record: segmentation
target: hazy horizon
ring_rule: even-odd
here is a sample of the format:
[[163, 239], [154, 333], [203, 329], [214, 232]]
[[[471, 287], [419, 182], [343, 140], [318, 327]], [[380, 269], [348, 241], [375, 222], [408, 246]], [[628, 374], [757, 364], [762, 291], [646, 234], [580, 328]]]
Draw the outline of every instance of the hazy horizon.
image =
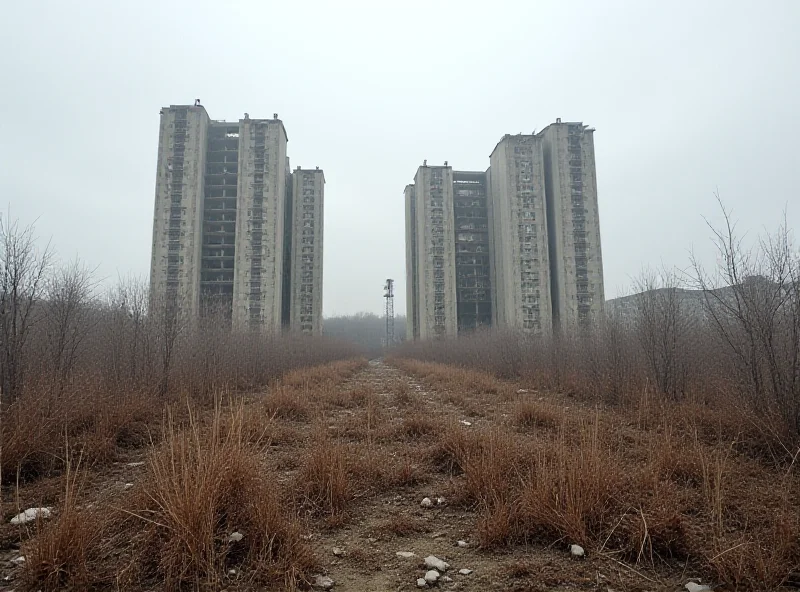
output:
[[800, 209], [787, 173], [800, 166], [800, 152], [792, 143], [800, 129], [796, 108], [800, 102], [800, 2], [776, 0], [760, 5], [750, 2], [535, 2], [409, 2], [397, 5], [309, 2], [302, 5], [232, 2], [222, 7], [200, 2], [109, 4], [89, 0], [76, 6], [54, 2], [17, 3], [5, 7], [8, 29], [0, 44], [6, 83], [0, 102], [4, 131], [0, 145], [2, 209], [25, 224], [36, 221], [37, 235], [49, 240], [63, 261], [79, 256], [109, 285], [125, 274], [149, 275], [159, 117], [161, 107], [200, 99], [212, 118], [270, 117], [277, 112], [287, 128], [291, 165], [325, 170], [324, 316], [383, 311], [382, 285], [388, 276], [396, 279], [396, 313], [405, 313], [405, 269], [403, 190], [425, 158], [431, 165], [448, 161], [456, 170], [486, 170], [492, 148], [504, 134], [537, 131], [559, 118], [594, 126], [606, 297], [611, 298], [629, 291], [631, 280], [645, 265], [686, 267], [692, 247], [707, 266], [716, 262], [705, 220], [720, 221], [715, 190], [750, 237], [778, 225], [786, 208], [790, 228], [798, 228]]

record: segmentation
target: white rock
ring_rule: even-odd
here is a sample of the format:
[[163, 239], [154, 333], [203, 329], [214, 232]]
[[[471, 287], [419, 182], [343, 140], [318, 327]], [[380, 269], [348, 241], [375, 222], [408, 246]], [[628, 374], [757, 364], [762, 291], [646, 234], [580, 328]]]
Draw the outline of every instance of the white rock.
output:
[[45, 519], [50, 517], [51, 513], [51, 508], [45, 507], [38, 508], [30, 508], [10, 519], [10, 523], [15, 525], [24, 524], [30, 521], [34, 521], [38, 518], [42, 518]]
[[235, 576], [237, 573], [238, 572], [234, 569], [229, 569], [228, 571], [228, 575], [233, 576]]
[[427, 583], [425, 579], [423, 578], [419, 578], [416, 580], [416, 584], [418, 588], [427, 588]]
[[336, 557], [343, 556], [344, 554], [344, 550], [338, 547], [334, 547], [332, 548], [332, 552]]
[[437, 570], [433, 569], [426, 572], [424, 577], [425, 581], [429, 584], [434, 584], [440, 579], [440, 574]]
[[244, 538], [242, 533], [238, 532], [233, 532], [228, 538], [228, 542], [240, 542]]
[[145, 463], [142, 461], [138, 461], [140, 462], [131, 462], [127, 463], [127, 466], [130, 467], [139, 467], [144, 465]]
[[466, 426], [471, 426], [472, 424], [472, 423], [466, 420], [461, 420], [461, 422], [460, 423]]
[[684, 585], [688, 592], [706, 592], [711, 590], [710, 586], [698, 584], [691, 581]]
[[457, 546], [463, 548], [469, 547], [467, 542], [463, 540], [459, 540], [458, 542], [457, 540]]
[[334, 580], [326, 576], [318, 575], [315, 579], [314, 587], [315, 587], [327, 590], [333, 588], [334, 584]]
[[450, 577], [445, 575], [441, 577], [441, 581], [448, 583], [454, 581]]
[[135, 485], [132, 483], [125, 483], [124, 486], [124, 490], [128, 490], [132, 488]]
[[517, 394], [524, 394], [529, 392], [528, 389], [518, 389], [517, 392]]
[[399, 557], [408, 559], [409, 558], [415, 557], [415, 553], [407, 551], [399, 551], [395, 554]]
[[586, 554], [584, 548], [579, 545], [575, 544], [571, 544], [573, 545], [570, 545], [570, 552], [573, 557], [582, 557]]
[[437, 505], [442, 505], [446, 503], [446, 501], [444, 497], [438, 497], [436, 501]]
[[420, 503], [421, 507], [426, 508], [432, 507], [433, 506], [433, 502], [432, 501], [429, 497], [426, 497], [422, 499]]
[[433, 569], [437, 570], [441, 572], [445, 572], [450, 567], [449, 564], [440, 559], [432, 555], [425, 558], [425, 566], [429, 569]]
[[25, 556], [20, 556], [15, 558], [11, 560], [12, 563], [16, 565], [22, 565], [24, 564], [26, 560]]
[[473, 570], [465, 568], [463, 568], [459, 570], [459, 574], [462, 575], [469, 575], [474, 572], [473, 571]]

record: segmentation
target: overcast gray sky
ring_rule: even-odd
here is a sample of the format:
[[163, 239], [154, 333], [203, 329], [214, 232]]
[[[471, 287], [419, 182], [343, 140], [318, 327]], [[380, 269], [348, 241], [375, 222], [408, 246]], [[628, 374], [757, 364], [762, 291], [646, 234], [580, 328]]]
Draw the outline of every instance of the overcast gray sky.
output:
[[405, 311], [403, 189], [424, 159], [466, 170], [485, 170], [490, 152], [503, 134], [537, 131], [557, 118], [582, 121], [596, 128], [595, 138], [606, 289], [608, 298], [625, 291], [644, 264], [686, 265], [691, 246], [713, 264], [703, 215], [718, 220], [713, 194], [716, 187], [743, 226], [754, 232], [777, 224], [787, 204], [792, 228], [800, 221], [796, 174], [800, 168], [800, 1], [619, 1], [297, 2], [177, 2], [42, 1], [2, 2], [0, 113], [0, 201], [24, 222], [37, 220], [38, 235], [51, 239], [61, 258], [82, 257], [111, 283], [120, 275], [149, 273], [159, 107], [201, 99], [213, 119], [280, 116], [287, 128], [292, 166], [323, 167], [326, 177], [324, 314], [381, 311], [384, 278], [398, 279], [397, 311]]

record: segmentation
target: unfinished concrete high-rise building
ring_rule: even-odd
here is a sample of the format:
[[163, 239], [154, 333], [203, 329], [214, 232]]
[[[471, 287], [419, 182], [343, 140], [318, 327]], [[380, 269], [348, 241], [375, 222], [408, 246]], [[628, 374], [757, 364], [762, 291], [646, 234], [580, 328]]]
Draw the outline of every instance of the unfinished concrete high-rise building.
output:
[[593, 134], [594, 130], [578, 122], [563, 123], [559, 120], [542, 131], [547, 207], [553, 314], [555, 326], [565, 331], [593, 326], [604, 310], [604, 289]]
[[541, 137], [533, 135], [505, 135], [490, 156], [491, 199], [489, 208], [492, 222], [493, 262], [495, 269], [495, 318], [498, 326], [520, 329], [537, 334], [549, 333], [552, 328], [544, 172]]
[[422, 339], [456, 336], [457, 326], [453, 181], [453, 172], [450, 166], [429, 166], [425, 164], [417, 170], [414, 186], [406, 187], [407, 219], [412, 228], [415, 253], [410, 272], [416, 279], [412, 301], [418, 304], [408, 317], [412, 326], [411, 333]]
[[[592, 130], [579, 123], [562, 124], [559, 120], [539, 134], [504, 135], [491, 154], [487, 172], [458, 172], [449, 167], [421, 167], [405, 192], [406, 210], [407, 311], [408, 338], [446, 337], [487, 325], [545, 336], [562, 326], [566, 330], [589, 327], [603, 312], [603, 278]], [[430, 318], [444, 320], [444, 328], [432, 331], [424, 329]]]
[[[276, 114], [270, 119], [253, 119], [246, 115], [236, 123], [212, 120], [197, 100], [194, 105], [174, 105], [161, 110], [151, 268], [151, 301], [166, 304], [168, 310], [189, 321], [204, 317], [214, 317], [238, 329], [248, 328], [263, 331], [279, 331], [287, 309], [283, 304], [284, 273], [291, 264], [284, 255], [292, 238], [291, 228], [285, 228], [290, 181], [286, 152], [288, 138], [283, 124]], [[316, 277], [321, 292], [321, 264]], [[301, 330], [301, 326], [289, 324], [289, 328]]]
[[290, 269], [289, 278], [290, 286], [287, 292], [289, 299], [289, 327], [304, 333], [318, 335], [322, 334], [322, 277], [323, 255], [323, 214], [324, 208], [323, 197], [325, 180], [323, 171], [319, 169], [311, 170], [298, 167], [292, 174], [292, 195], [290, 211], [291, 231]]

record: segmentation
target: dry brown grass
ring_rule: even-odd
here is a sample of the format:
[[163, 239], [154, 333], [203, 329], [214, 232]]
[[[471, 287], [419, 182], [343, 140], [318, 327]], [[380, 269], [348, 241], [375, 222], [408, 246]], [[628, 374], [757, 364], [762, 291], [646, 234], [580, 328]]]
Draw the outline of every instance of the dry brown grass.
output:
[[[424, 452], [433, 469], [457, 476], [448, 500], [477, 508], [476, 533], [480, 544], [487, 548], [525, 543], [580, 543], [592, 552], [614, 553], [635, 563], [657, 564], [661, 562], [693, 560], [721, 580], [744, 589], [753, 589], [753, 585], [775, 587], [800, 566], [800, 480], [791, 466], [780, 460], [787, 456], [783, 438], [765, 420], [752, 421], [737, 409], [712, 409], [692, 403], [669, 403], [642, 396], [634, 407], [592, 408], [576, 404], [569, 411], [550, 400], [534, 401], [518, 396], [509, 404], [502, 395], [496, 405], [507, 405], [514, 432], [503, 429], [502, 424], [488, 429], [465, 428], [455, 422], [442, 432], [440, 439]], [[463, 371], [417, 361], [404, 361], [399, 364], [422, 379], [460, 397], [465, 397]], [[479, 384], [477, 391], [492, 391]]]
[[419, 533], [430, 532], [430, 527], [420, 520], [404, 515], [395, 513], [378, 525], [377, 530], [380, 534], [398, 537], [404, 537]]
[[[227, 428], [223, 431], [222, 408], [218, 407], [208, 430], [192, 415], [187, 429], [180, 431], [170, 419], [166, 423], [163, 447], [153, 452], [149, 465], [151, 478], [129, 512], [142, 521], [144, 532], [137, 538], [140, 568], [145, 576], [156, 577], [169, 589], [179, 589], [182, 585], [200, 582], [217, 585], [222, 582], [229, 568], [240, 568], [251, 583], [281, 582], [290, 588], [303, 579], [312, 562], [312, 556], [301, 540], [295, 525], [282, 509], [273, 481], [262, 462], [263, 447], [252, 442], [252, 434], [247, 433], [243, 407], [239, 405], [227, 411], [231, 419]], [[241, 542], [229, 542], [228, 537], [235, 530], [245, 535]]]
[[314, 515], [320, 515], [334, 522], [339, 522], [344, 518], [353, 494], [353, 486], [348, 470], [347, 449], [341, 444], [335, 443], [330, 437], [325, 426], [319, 426], [316, 431], [296, 478], [294, 489], [300, 497], [299, 501], [302, 508]]
[[514, 409], [513, 422], [519, 428], [528, 430], [533, 429], [555, 429], [564, 422], [565, 416], [563, 409], [549, 404], [532, 401], [528, 399], [520, 399], [515, 404]]

